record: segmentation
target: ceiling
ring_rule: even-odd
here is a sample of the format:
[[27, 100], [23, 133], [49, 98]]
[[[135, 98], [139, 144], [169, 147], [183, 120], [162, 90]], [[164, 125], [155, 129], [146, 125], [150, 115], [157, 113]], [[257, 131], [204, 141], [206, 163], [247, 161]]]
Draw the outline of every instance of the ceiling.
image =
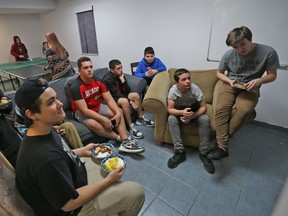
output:
[[44, 9], [36, 8], [38, 9], [33, 8], [27, 9], [11, 8], [7, 9], [8, 8], [2, 9], [4, 8], [0, 8], [0, 14], [39, 14], [50, 10], [52, 9], [48, 9], [42, 8]]
[[48, 11], [53, 10], [56, 8], [56, 4], [58, 0], [0, 0], [0, 14], [39, 14]]

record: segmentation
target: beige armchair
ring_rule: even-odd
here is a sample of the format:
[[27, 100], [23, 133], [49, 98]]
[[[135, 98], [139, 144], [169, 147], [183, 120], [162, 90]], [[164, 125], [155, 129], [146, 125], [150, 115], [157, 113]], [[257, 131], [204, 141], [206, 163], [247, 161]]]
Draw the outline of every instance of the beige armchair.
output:
[[[176, 68], [172, 68], [167, 71], [157, 74], [154, 78], [147, 91], [143, 101], [143, 106], [146, 112], [150, 112], [154, 114], [155, 121], [154, 138], [157, 143], [172, 143], [172, 141], [169, 129], [167, 120], [168, 116], [167, 103], [167, 97], [170, 87], [173, 85], [174, 81], [173, 75], [177, 69]], [[217, 98], [218, 85], [219, 81], [216, 75], [216, 69], [210, 70], [189, 70], [191, 76], [192, 82], [199, 86], [203, 93], [205, 97], [205, 101], [207, 106], [207, 113], [210, 119], [211, 123], [212, 129], [215, 130], [215, 124], [214, 111]], [[198, 128], [195, 123], [191, 123], [186, 125], [181, 129], [182, 137], [184, 144], [189, 146], [198, 147], [199, 145], [199, 139]], [[249, 118], [250, 121], [255, 118], [255, 111]], [[231, 116], [235, 114], [236, 111], [235, 106], [232, 111]]]

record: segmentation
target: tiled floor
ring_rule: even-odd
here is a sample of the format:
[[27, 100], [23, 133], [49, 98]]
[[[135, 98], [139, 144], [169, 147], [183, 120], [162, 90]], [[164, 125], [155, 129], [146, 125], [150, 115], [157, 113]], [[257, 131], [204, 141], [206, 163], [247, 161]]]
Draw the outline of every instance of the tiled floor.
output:
[[223, 216], [270, 216], [275, 203], [288, 175], [288, 132], [285, 130], [279, 130], [254, 123], [250, 123], [243, 126], [233, 137], [230, 142], [230, 157], [215, 162], [216, 172], [214, 175], [206, 173], [198, 156], [197, 149], [187, 148], [187, 160], [174, 169], [169, 169], [166, 164], [173, 153], [172, 145], [159, 145], [154, 142], [153, 135], [153, 128], [141, 127], [137, 127], [144, 133], [145, 138], [138, 143], [145, 147], [146, 151], [142, 154], [138, 156], [132, 155], [125, 155], [128, 161], [127, 168], [124, 179], [138, 182], [145, 188], [146, 200], [144, 205], [139, 215], [144, 216]]

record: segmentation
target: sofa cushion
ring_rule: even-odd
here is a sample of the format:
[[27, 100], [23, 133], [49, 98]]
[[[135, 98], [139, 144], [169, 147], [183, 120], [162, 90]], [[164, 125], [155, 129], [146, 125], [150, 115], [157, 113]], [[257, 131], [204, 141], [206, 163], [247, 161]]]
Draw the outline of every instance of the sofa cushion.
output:
[[65, 91], [64, 90], [64, 86], [67, 79], [68, 78], [63, 78], [59, 79], [49, 82], [49, 86], [53, 88], [56, 92], [59, 100], [63, 103], [63, 107], [64, 111], [71, 110], [71, 104], [70, 104]]
[[[213, 94], [216, 83], [218, 80], [217, 76], [216, 75], [217, 70], [215, 69], [211, 70], [189, 70], [191, 77], [192, 83], [196, 84], [202, 91], [205, 97], [205, 102], [211, 104], [212, 104], [213, 98]], [[178, 68], [171, 68], [168, 70], [171, 82], [171, 85], [174, 84], [174, 74], [177, 69]], [[205, 76], [202, 75], [205, 74]]]
[[67, 78], [65, 83], [64, 86], [64, 91], [66, 95], [66, 97], [70, 107], [69, 106], [69, 110], [73, 110], [71, 108], [72, 100], [70, 91], [70, 87], [74, 80], [75, 81], [77, 79], [78, 75], [74, 75], [76, 76], [70, 77], [68, 79]]
[[106, 68], [99, 68], [94, 70], [94, 75], [99, 79], [103, 79], [104, 75], [109, 72], [109, 70], [106, 66]]

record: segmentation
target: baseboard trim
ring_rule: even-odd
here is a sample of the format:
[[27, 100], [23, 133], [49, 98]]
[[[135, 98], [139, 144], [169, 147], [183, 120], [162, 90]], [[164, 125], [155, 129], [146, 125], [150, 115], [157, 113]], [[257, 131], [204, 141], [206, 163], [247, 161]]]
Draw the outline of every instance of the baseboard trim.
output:
[[256, 125], [265, 127], [273, 129], [284, 132], [288, 133], [288, 128], [287, 128], [280, 126], [274, 125], [267, 123], [255, 120], [252, 121], [248, 123], [250, 123]]

